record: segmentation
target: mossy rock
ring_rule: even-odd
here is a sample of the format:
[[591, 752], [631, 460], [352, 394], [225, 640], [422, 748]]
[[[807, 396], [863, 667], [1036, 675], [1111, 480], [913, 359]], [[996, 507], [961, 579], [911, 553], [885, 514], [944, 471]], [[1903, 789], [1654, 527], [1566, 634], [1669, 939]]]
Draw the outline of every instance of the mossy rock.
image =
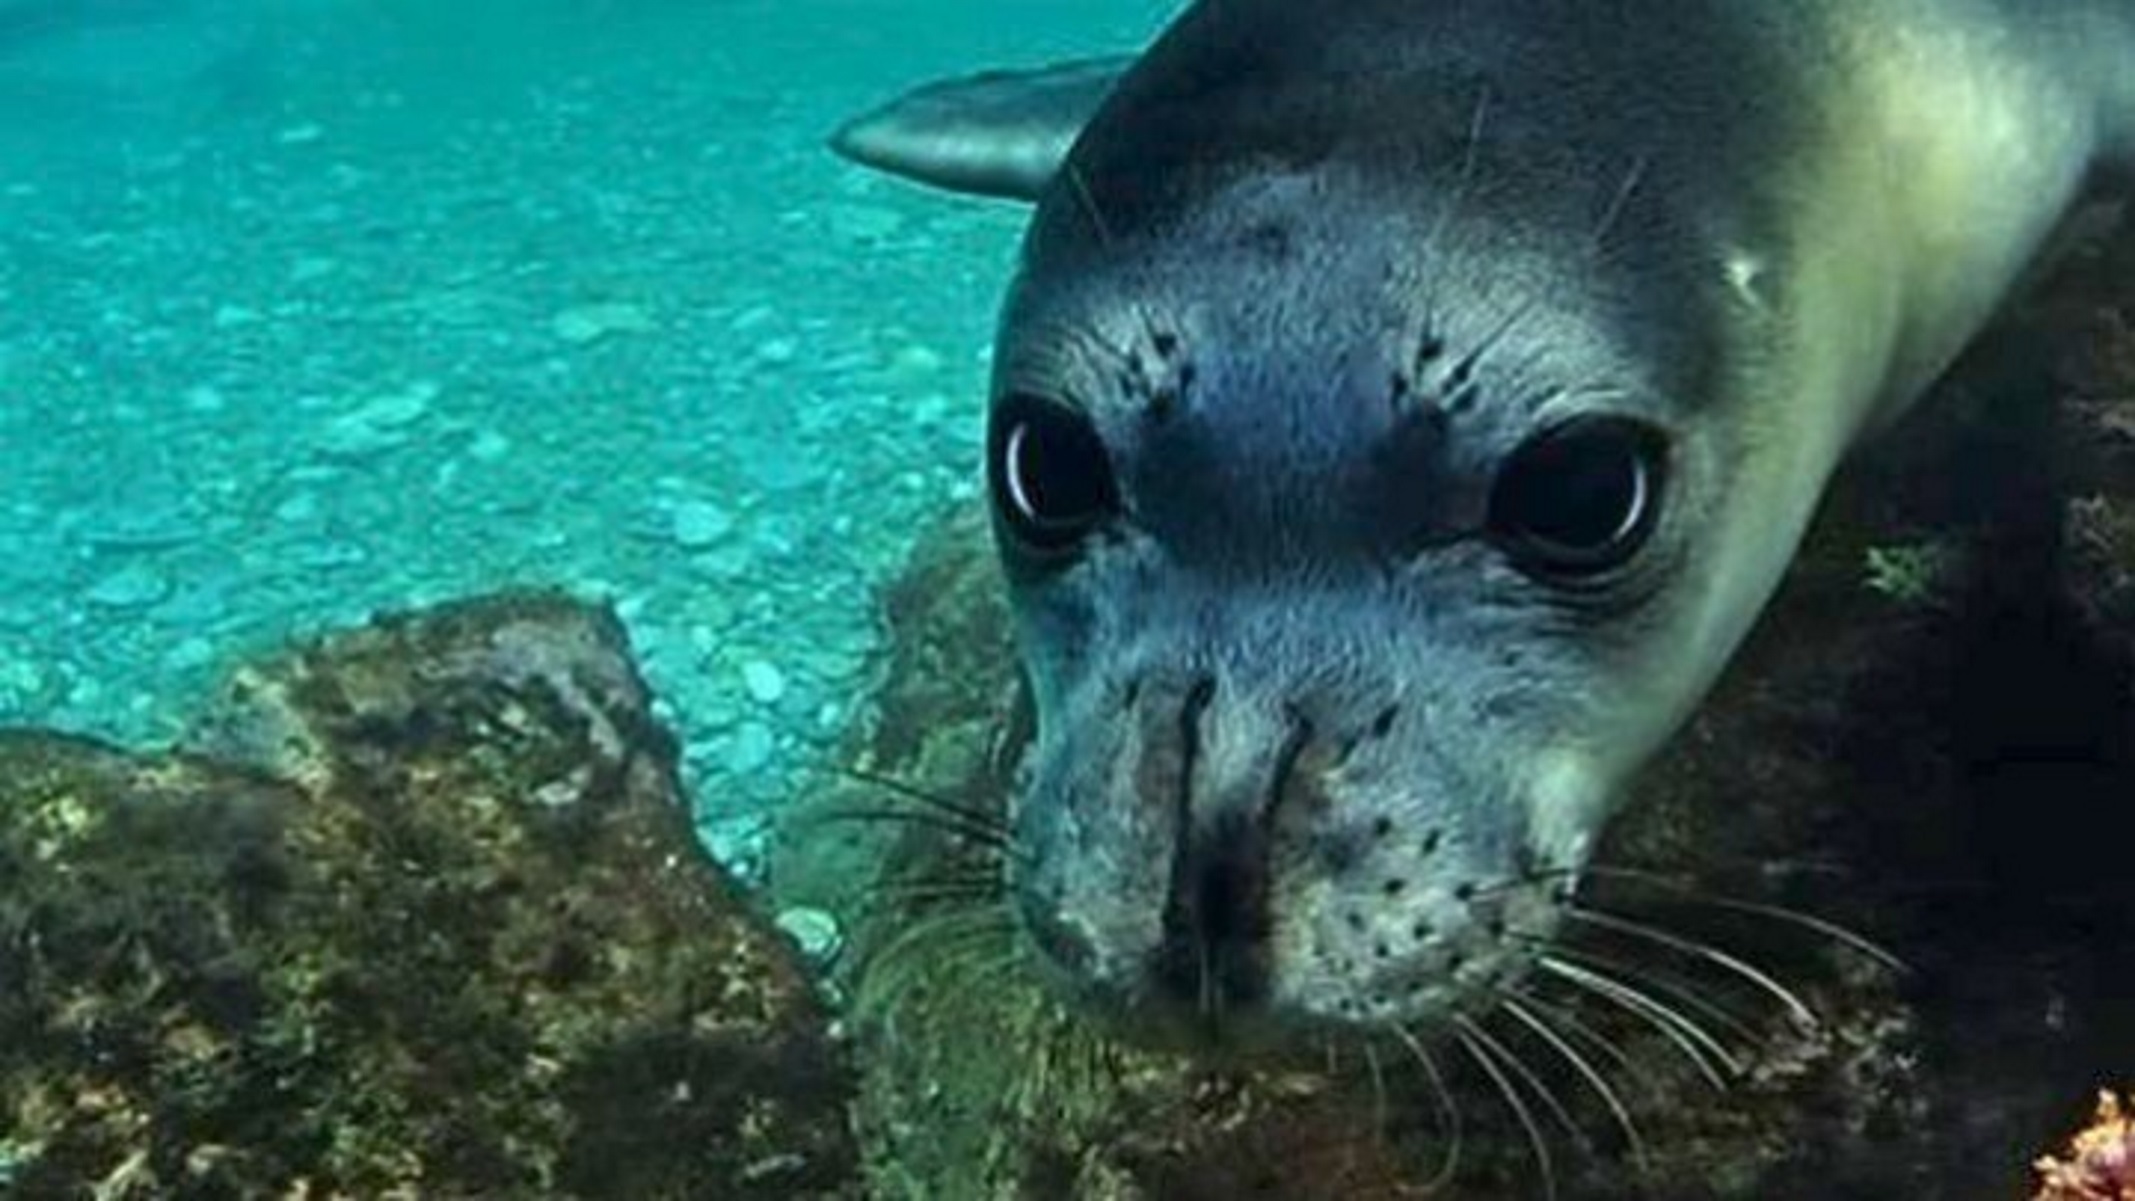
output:
[[655, 724], [620, 627], [606, 614], [551, 597], [482, 601], [375, 624], [238, 673], [190, 752], [144, 755], [34, 731], [0, 736], [0, 1166], [21, 1197], [833, 1197], [850, 1195], [856, 1155], [847, 1130], [850, 1070], [794, 955], [700, 851], [676, 782], [673, 740]]

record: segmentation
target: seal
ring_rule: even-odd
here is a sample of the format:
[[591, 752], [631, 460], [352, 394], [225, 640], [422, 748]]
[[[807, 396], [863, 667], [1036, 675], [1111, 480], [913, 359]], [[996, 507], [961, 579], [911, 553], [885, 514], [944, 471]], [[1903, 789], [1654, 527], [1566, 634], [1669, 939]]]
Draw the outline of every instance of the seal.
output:
[[[1567, 969], [1536, 952], [1578, 915], [1569, 898], [1627, 779], [1693, 710], [1772, 594], [1837, 462], [1934, 381], [2077, 214], [2135, 179], [2135, 5], [2125, 0], [1706, 0], [1626, 7], [1579, 0], [1200, 0], [1126, 69], [981, 77], [973, 120], [945, 128], [959, 84], [875, 112], [839, 139], [848, 154], [913, 177], [1037, 201], [998, 331], [985, 468], [1038, 729], [1010, 814], [1009, 886], [1024, 929], [1064, 987], [1131, 1029], [1250, 1046], [1331, 1031], [1445, 1029], [1492, 1009], [1533, 970]], [[988, 153], [984, 113], [1014, 113]]]

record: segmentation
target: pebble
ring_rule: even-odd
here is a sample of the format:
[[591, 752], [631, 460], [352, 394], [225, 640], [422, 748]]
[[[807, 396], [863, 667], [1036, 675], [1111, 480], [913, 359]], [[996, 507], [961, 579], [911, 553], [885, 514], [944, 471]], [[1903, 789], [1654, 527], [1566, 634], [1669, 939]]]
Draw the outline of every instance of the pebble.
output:
[[44, 674], [35, 664], [23, 659], [0, 657], [0, 711], [25, 709], [47, 688]]
[[86, 597], [93, 605], [114, 610], [133, 610], [156, 604], [171, 594], [173, 588], [169, 578], [153, 568], [143, 564], [133, 564], [102, 578], [88, 590]]
[[747, 721], [737, 727], [724, 752], [723, 765], [730, 774], [746, 777], [755, 775], [769, 765], [776, 751], [775, 737], [769, 726], [757, 721]]
[[761, 705], [774, 705], [786, 695], [787, 681], [780, 669], [770, 662], [758, 659], [749, 661], [742, 666], [743, 681], [751, 698]]
[[913, 380], [932, 375], [940, 371], [944, 365], [944, 359], [939, 353], [923, 345], [909, 344], [900, 348], [892, 358], [890, 365], [891, 374], [901, 380]]
[[367, 561], [370, 556], [363, 546], [348, 540], [331, 540], [306, 546], [297, 553], [296, 558], [301, 565], [316, 569], [326, 569], [358, 566]]
[[309, 522], [318, 516], [320, 509], [319, 498], [314, 492], [298, 492], [281, 501], [273, 511], [273, 515], [280, 524], [301, 525]]
[[321, 256], [303, 256], [295, 260], [290, 266], [288, 276], [292, 283], [302, 284], [324, 278], [338, 270], [339, 264], [334, 258]]
[[656, 326], [649, 313], [640, 306], [619, 302], [605, 302], [571, 307], [557, 313], [551, 320], [551, 331], [557, 338], [573, 346], [589, 345], [616, 334], [635, 334], [652, 332]]
[[774, 919], [776, 926], [791, 939], [805, 956], [819, 965], [827, 965], [836, 959], [843, 946], [842, 930], [833, 914], [814, 907], [798, 906], [781, 910]]
[[874, 205], [844, 203], [828, 205], [823, 212], [823, 216], [833, 235], [844, 240], [863, 242], [879, 241], [896, 235], [906, 223], [905, 215], [897, 211]]
[[163, 550], [189, 543], [199, 535], [197, 529], [176, 506], [150, 506], [129, 509], [102, 517], [84, 531], [84, 540], [97, 551], [128, 552]]
[[477, 461], [487, 463], [498, 462], [509, 456], [513, 445], [507, 436], [492, 430], [485, 430], [476, 435], [469, 447], [469, 455]]
[[927, 426], [937, 425], [947, 420], [952, 412], [952, 403], [948, 397], [937, 392], [927, 394], [914, 403], [911, 410], [913, 421], [917, 424]]
[[728, 547], [710, 553], [693, 557], [690, 561], [693, 570], [720, 582], [733, 582], [743, 580], [753, 573], [753, 558], [747, 549], [738, 547]]
[[674, 541], [683, 548], [689, 550], [704, 550], [724, 540], [733, 529], [734, 521], [731, 515], [718, 505], [703, 501], [685, 501], [675, 506], [671, 512], [670, 529]]
[[205, 638], [192, 637], [179, 642], [164, 657], [164, 665], [174, 672], [187, 673], [208, 667], [217, 660], [217, 652], [213, 644]]
[[257, 324], [261, 319], [260, 311], [245, 306], [225, 303], [218, 306], [213, 312], [212, 323], [217, 330], [229, 330], [242, 328]]
[[424, 418], [441, 390], [435, 382], [421, 381], [400, 392], [378, 396], [328, 422], [317, 440], [317, 449], [328, 457], [340, 459], [364, 458], [400, 447], [410, 439], [412, 426]]

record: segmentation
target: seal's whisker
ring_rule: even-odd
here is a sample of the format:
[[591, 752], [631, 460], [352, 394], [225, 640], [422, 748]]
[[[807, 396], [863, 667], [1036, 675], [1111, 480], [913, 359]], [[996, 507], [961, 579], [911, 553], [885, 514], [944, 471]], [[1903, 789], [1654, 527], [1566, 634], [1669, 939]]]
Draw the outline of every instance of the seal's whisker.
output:
[[982, 960], [974, 960], [969, 966], [970, 974], [977, 980], [998, 981], [1000, 977], [1014, 969], [1019, 969], [1029, 962], [1030, 954], [1021, 944], [1015, 944], [998, 954]]
[[1571, 945], [1561, 942], [1544, 944], [1546, 949], [1563, 957], [1637, 985], [1661, 999], [1679, 1006], [1710, 1022], [1717, 1030], [1747, 1046], [1759, 1046], [1769, 1041], [1744, 1018], [1718, 1000], [1709, 996], [1694, 982], [1671, 974], [1665, 975], [1656, 967], [1637, 963], [1600, 952], [1589, 947]]
[[1456, 1039], [1492, 1082], [1525, 1132], [1544, 1183], [1544, 1193], [1548, 1201], [1555, 1201], [1558, 1193], [1554, 1162], [1539, 1124], [1532, 1111], [1511, 1080], [1492, 1058], [1485, 1044], [1476, 1041], [1474, 1023], [1465, 1017], [1455, 1017], [1458, 1028], [1453, 1032]]
[[872, 962], [887, 962], [907, 953], [923, 943], [935, 948], [947, 947], [999, 938], [1013, 942], [1014, 928], [1012, 919], [1004, 912], [980, 910], [964, 910], [924, 919], [912, 923], [870, 957]]
[[877, 808], [841, 808], [821, 815], [819, 821], [828, 822], [898, 825], [926, 828], [942, 832], [994, 854], [1012, 858], [1020, 854], [1003, 831], [980, 827], [930, 811]]
[[1898, 955], [1862, 934], [1836, 922], [1788, 906], [1749, 900], [1717, 894], [1659, 872], [1607, 866], [1589, 866], [1588, 873], [1598, 878], [1644, 884], [1677, 895], [1687, 903], [1769, 919], [1822, 935], [1863, 955], [1894, 973], [1905, 974], [1911, 970]]
[[896, 933], [888, 942], [870, 952], [863, 963], [855, 1009], [876, 1014], [893, 1014], [908, 993], [939, 980], [944, 972], [968, 971], [974, 956], [966, 952], [997, 942], [1004, 952], [1021, 952], [1012, 918], [997, 907], [964, 907], [921, 918]]
[[1456, 180], [1423, 242], [1422, 260], [1428, 263], [1439, 248], [1440, 239], [1453, 222], [1466, 201], [1474, 179], [1491, 103], [1491, 91], [1486, 82], [1479, 90], [1464, 142], [1462, 162]]
[[1690, 1018], [1634, 986], [1554, 955], [1544, 955], [1537, 962], [1542, 969], [1572, 986], [1616, 1004], [1653, 1027], [1685, 1056], [1716, 1091], [1727, 1092], [1729, 1077], [1742, 1075], [1743, 1064], [1716, 1038]]
[[1113, 233], [1097, 204], [1086, 178], [1077, 164], [1071, 161], [1063, 164], [1062, 174], [1068, 183], [1078, 206], [1090, 220], [1093, 231], [1097, 234], [1100, 247], [1108, 249], [1114, 244]]
[[1488, 1030], [1478, 1019], [1464, 1019], [1468, 1027], [1535, 1096], [1553, 1119], [1582, 1150], [1592, 1153], [1592, 1143], [1586, 1132], [1550, 1084], [1540, 1076], [1511, 1045]]
[[1528, 990], [1513, 987], [1507, 989], [1507, 993], [1538, 1014], [1548, 1017], [1572, 1039], [1582, 1040], [1597, 1050], [1618, 1070], [1637, 1081], [1641, 1089], [1650, 1096], [1660, 1096], [1662, 1091], [1651, 1073], [1641, 1064], [1616, 1040], [1586, 1021], [1570, 1008], [1544, 999]]
[[1006, 835], [1009, 830], [1007, 820], [1002, 814], [957, 801], [919, 786], [887, 776], [855, 768], [842, 768], [839, 773], [856, 782], [880, 788], [932, 810], [953, 816], [979, 827], [995, 829]]
[[1463, 1118], [1456, 1098], [1447, 1081], [1445, 1072], [1418, 1035], [1410, 1029], [1396, 1024], [1389, 1027], [1415, 1060], [1430, 1083], [1439, 1112], [1439, 1128], [1448, 1146], [1436, 1173], [1423, 1186], [1425, 1193], [1435, 1193], [1451, 1182], [1458, 1170], [1464, 1143]]
[[973, 878], [930, 878], [882, 881], [869, 886], [867, 895], [875, 899], [897, 903], [960, 902], [978, 903], [999, 901], [1004, 896], [1004, 888], [998, 877], [987, 875]]
[[1020, 352], [1017, 365], [1036, 378], [1055, 380], [1070, 378], [1072, 370], [1085, 365], [1079, 357], [1094, 352], [1112, 369], [1124, 372], [1130, 367], [1131, 357], [1127, 350], [1088, 325], [1054, 322], [1045, 327], [1045, 336]]
[[1651, 165], [1651, 155], [1641, 153], [1632, 162], [1590, 238], [1590, 249], [1597, 260], [1604, 256], [1608, 237], [1625, 212]]
[[1221, 1016], [1221, 997], [1218, 991], [1212, 961], [1212, 949], [1204, 943], [1197, 948], [1198, 1012], [1202, 1018], [1212, 1025], [1217, 1023]]
[[1603, 1074], [1562, 1035], [1547, 1022], [1541, 1013], [1524, 1004], [1516, 997], [1508, 995], [1500, 1002], [1504, 1009], [1567, 1062], [1603, 1102], [1623, 1134], [1636, 1170], [1643, 1175], [1651, 1169], [1642, 1137], [1625, 1104]]
[[1793, 991], [1762, 969], [1737, 956], [1703, 941], [1608, 913], [1586, 906], [1570, 906], [1565, 911], [1568, 916], [1598, 927], [1650, 942], [1714, 964], [1741, 977], [1778, 1000], [1801, 1026], [1808, 1029], [1818, 1028], [1821, 1024], [1815, 1012]]
[[1360, 1043], [1373, 1093], [1373, 1119], [1375, 1136], [1382, 1146], [1386, 1143], [1389, 1118], [1388, 1100], [1383, 1069], [1375, 1047], [1368, 1038]]

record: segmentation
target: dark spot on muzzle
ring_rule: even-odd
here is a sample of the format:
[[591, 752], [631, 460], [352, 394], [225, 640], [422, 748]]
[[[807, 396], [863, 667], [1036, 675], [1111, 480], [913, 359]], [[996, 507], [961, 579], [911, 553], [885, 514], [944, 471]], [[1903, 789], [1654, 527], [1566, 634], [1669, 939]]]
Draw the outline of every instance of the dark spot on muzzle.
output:
[[1267, 946], [1270, 931], [1267, 841], [1254, 822], [1229, 814], [1212, 829], [1195, 834], [1176, 862], [1163, 918], [1163, 938], [1155, 954], [1152, 976], [1166, 993], [1212, 1019], [1226, 1009], [1255, 1003], [1265, 997], [1268, 983]]

